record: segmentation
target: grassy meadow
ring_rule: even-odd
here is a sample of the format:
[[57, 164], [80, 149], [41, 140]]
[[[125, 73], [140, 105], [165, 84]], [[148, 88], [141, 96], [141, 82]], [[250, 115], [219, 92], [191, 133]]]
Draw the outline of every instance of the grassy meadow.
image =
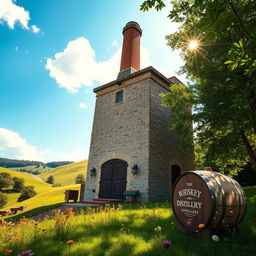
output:
[[34, 186], [37, 193], [37, 195], [27, 200], [21, 202], [17, 202], [18, 196], [19, 198], [20, 193], [15, 193], [8, 189], [3, 190], [4, 194], [8, 196], [8, 204], [0, 210], [8, 210], [12, 207], [26, 206], [26, 208], [23, 213], [27, 211], [31, 211], [33, 209], [40, 207], [58, 204], [64, 202], [64, 194], [65, 190], [73, 189], [78, 190], [80, 189], [80, 185], [75, 184], [58, 187], [52, 187], [52, 185], [44, 182], [41, 178], [36, 175], [32, 175], [28, 173], [18, 172], [5, 168], [0, 167], [0, 172], [5, 172], [9, 173], [13, 177], [23, 178], [25, 182], [25, 186]]
[[[36, 255], [45, 256], [55, 255], [62, 256], [66, 256], [70, 255], [75, 256], [139, 256], [164, 256], [168, 255], [185, 256], [214, 256], [218, 255], [233, 256], [239, 255], [240, 256], [253, 255], [256, 250], [256, 224], [255, 220], [256, 210], [256, 187], [245, 188], [248, 202], [248, 208], [246, 216], [244, 220], [239, 226], [239, 232], [231, 236], [225, 240], [221, 239], [217, 242], [211, 240], [203, 239], [176, 230], [176, 221], [172, 212], [170, 202], [165, 202], [141, 204], [119, 204], [103, 207], [89, 207], [75, 211], [71, 208], [63, 211], [57, 210], [53, 210], [53, 217], [47, 217], [43, 220], [22, 219], [18, 222], [14, 223], [2, 222], [0, 226], [0, 252], [3, 255], [16, 255], [22, 251], [27, 250], [32, 250]], [[169, 248], [161, 248], [161, 242], [164, 240], [170, 240], [171, 244]]]
[[57, 183], [63, 185], [68, 185], [75, 184], [75, 179], [77, 176], [77, 175], [81, 174], [85, 175], [86, 174], [87, 166], [87, 160], [83, 160], [85, 161], [81, 161], [66, 165], [55, 168], [45, 172], [38, 176], [40, 176], [45, 182], [49, 176], [52, 175], [54, 178], [54, 183]]

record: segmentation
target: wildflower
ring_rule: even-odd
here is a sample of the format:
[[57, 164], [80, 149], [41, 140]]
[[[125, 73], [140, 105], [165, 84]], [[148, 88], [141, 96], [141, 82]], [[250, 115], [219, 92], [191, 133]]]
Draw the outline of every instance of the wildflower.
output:
[[161, 231], [162, 227], [161, 229], [161, 226], [158, 226], [153, 229], [156, 231]]
[[169, 240], [163, 240], [161, 243], [161, 247], [165, 249], [168, 249], [170, 247], [171, 243], [171, 241]]
[[25, 251], [24, 251], [17, 255], [18, 256], [34, 256], [34, 252], [31, 250], [27, 250]]
[[198, 227], [200, 228], [204, 228], [206, 226], [203, 224], [199, 224]]
[[69, 240], [68, 239], [67, 244], [71, 245], [72, 244], [76, 242], [73, 240]]
[[216, 235], [212, 235], [212, 237], [211, 237], [213, 241], [218, 242], [219, 241], [219, 237]]
[[5, 249], [5, 252], [10, 254], [14, 251], [10, 249]]

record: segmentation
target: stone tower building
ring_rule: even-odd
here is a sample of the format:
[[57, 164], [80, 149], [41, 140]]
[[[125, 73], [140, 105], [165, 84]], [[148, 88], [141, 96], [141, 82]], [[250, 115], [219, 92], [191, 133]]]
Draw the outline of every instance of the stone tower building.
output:
[[170, 200], [171, 187], [179, 174], [192, 169], [192, 155], [179, 157], [177, 153], [178, 141], [174, 134], [169, 130], [170, 124], [170, 116], [169, 109], [162, 107], [160, 94], [169, 92], [170, 85], [180, 81], [174, 77], [168, 79], [151, 66], [140, 70], [140, 39], [142, 31], [138, 23], [129, 21], [123, 29], [123, 44], [120, 71], [116, 80], [94, 89], [97, 97], [94, 118], [84, 196], [84, 200], [90, 201], [95, 198], [124, 199], [123, 192], [128, 190], [139, 191], [138, 201], [155, 201]]

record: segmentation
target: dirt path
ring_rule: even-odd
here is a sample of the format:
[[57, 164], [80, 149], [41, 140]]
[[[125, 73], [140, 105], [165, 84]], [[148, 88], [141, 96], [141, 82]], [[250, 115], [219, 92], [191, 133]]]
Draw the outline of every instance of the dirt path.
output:
[[42, 178], [37, 175], [32, 175], [33, 179], [40, 181], [45, 182]]

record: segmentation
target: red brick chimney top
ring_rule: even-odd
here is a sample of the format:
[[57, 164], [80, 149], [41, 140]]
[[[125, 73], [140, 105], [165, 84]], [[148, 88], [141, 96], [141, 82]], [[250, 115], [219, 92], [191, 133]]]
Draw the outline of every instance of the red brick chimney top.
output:
[[127, 30], [129, 28], [133, 28], [137, 29], [140, 33], [140, 37], [142, 34], [142, 29], [141, 29], [139, 24], [138, 23], [134, 21], [130, 21], [130, 23], [129, 21], [123, 29], [123, 36], [126, 29]]
[[140, 70], [140, 38], [142, 34], [142, 31], [139, 24], [138, 23], [134, 21], [129, 21], [123, 29], [123, 43], [122, 50], [121, 63], [120, 68], [119, 77], [128, 75], [136, 71]]

